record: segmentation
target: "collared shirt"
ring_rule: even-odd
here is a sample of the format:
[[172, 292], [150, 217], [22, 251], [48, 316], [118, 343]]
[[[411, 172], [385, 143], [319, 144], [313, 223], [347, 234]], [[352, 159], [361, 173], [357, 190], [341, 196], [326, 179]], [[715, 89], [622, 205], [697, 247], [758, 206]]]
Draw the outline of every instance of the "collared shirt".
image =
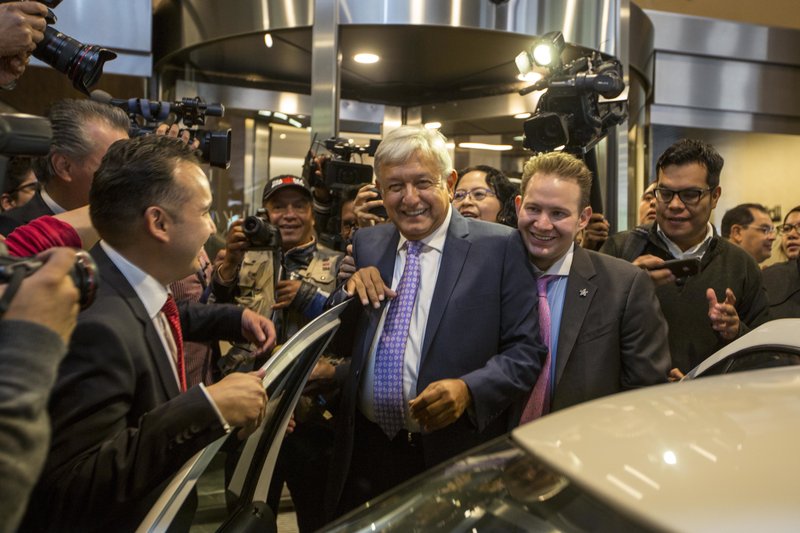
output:
[[714, 231], [711, 223], [707, 223], [707, 232], [705, 238], [698, 244], [684, 251], [665, 235], [661, 228], [657, 226], [657, 233], [667, 246], [670, 253], [677, 259], [689, 259], [696, 258], [701, 259], [707, 250], [714, 235]]
[[[420, 432], [419, 424], [409, 416], [408, 402], [417, 396], [417, 383], [424, 339], [431, 305], [441, 263], [442, 254], [453, 210], [449, 206], [446, 217], [441, 225], [422, 241], [423, 245], [420, 255], [420, 284], [412, 313], [404, 356], [403, 373], [405, 428], [412, 432]], [[360, 385], [359, 408], [366, 418], [375, 422], [373, 403], [374, 371], [376, 352], [389, 305], [385, 305], [380, 321], [370, 347], [367, 365]], [[407, 241], [401, 234], [398, 244], [391, 287], [395, 291], [399, 283], [405, 266]]]
[[544, 272], [533, 265], [537, 278], [543, 275], [556, 276], [547, 285], [547, 298], [550, 311], [550, 347], [551, 363], [549, 380], [551, 384], [550, 388], [551, 400], [555, 390], [558, 345], [560, 326], [563, 313], [566, 288], [574, 256], [574, 242], [567, 252]]
[[[101, 240], [100, 245], [111, 261], [118, 269], [129, 283], [142, 303], [158, 334], [163, 346], [173, 372], [176, 383], [180, 390], [180, 383], [175, 360], [170, 354], [176, 353], [175, 342], [168, 322], [161, 310], [167, 299], [168, 289], [150, 275], [128, 260], [106, 242]], [[199, 383], [201, 389], [217, 415], [226, 432], [230, 432], [230, 427], [203, 384]]]
[[41, 189], [41, 194], [42, 198], [45, 203], [51, 210], [54, 214], [58, 214], [62, 213], [66, 211], [66, 209], [57, 204], [47, 192], [43, 186]]

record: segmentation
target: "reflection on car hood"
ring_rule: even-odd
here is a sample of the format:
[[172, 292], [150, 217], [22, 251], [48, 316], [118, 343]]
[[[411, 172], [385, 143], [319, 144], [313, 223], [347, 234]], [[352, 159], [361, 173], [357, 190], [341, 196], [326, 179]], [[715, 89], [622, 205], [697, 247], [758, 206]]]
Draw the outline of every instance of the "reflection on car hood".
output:
[[513, 439], [537, 457], [610, 504], [660, 529], [680, 531], [777, 531], [797, 528], [800, 523], [800, 461], [796, 456], [800, 433], [800, 370], [796, 366], [747, 372], [651, 387], [596, 400], [551, 415], [513, 431]]

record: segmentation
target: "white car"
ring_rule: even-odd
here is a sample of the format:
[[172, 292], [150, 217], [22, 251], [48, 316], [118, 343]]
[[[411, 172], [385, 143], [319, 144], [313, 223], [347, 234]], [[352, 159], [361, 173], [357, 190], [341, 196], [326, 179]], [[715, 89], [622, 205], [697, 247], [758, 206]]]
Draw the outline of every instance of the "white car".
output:
[[[800, 462], [797, 458], [797, 444], [800, 440], [800, 366], [737, 373], [662, 385], [609, 396], [560, 411], [519, 428], [504, 437], [450, 461], [387, 493], [329, 526], [329, 531], [412, 531], [505, 532], [598, 531], [760, 532], [797, 531], [800, 525]], [[789, 346], [796, 351], [797, 341]]]

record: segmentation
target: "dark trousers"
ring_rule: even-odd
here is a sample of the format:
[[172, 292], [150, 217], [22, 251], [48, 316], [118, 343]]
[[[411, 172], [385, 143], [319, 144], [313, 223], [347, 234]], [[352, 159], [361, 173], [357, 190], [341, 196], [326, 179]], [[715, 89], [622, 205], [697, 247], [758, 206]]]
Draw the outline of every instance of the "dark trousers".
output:
[[379, 426], [370, 421], [357, 411], [355, 423], [353, 451], [350, 467], [338, 508], [337, 515], [341, 515], [376, 497], [426, 470], [426, 466], [420, 434], [410, 434], [404, 430], [390, 440]]

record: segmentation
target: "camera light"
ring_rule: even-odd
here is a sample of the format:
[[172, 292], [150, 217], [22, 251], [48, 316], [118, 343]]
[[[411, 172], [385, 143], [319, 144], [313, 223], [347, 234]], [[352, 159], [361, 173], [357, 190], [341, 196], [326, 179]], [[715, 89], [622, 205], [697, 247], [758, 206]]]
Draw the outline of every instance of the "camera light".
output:
[[560, 56], [565, 47], [565, 41], [562, 33], [558, 31], [550, 32], [544, 35], [533, 44], [531, 54], [536, 65], [553, 69], [559, 68], [561, 64]]
[[538, 65], [543, 66], [550, 66], [553, 61], [553, 57], [554, 53], [551, 45], [546, 43], [542, 43], [537, 45], [533, 48], [533, 56], [534, 60]]
[[524, 76], [532, 71], [534, 65], [530, 55], [525, 51], [521, 51], [515, 58], [515, 63], [520, 74], [520, 76]]
[[380, 58], [377, 54], [371, 53], [358, 53], [353, 58], [357, 63], [366, 64], [373, 64], [379, 62]]

